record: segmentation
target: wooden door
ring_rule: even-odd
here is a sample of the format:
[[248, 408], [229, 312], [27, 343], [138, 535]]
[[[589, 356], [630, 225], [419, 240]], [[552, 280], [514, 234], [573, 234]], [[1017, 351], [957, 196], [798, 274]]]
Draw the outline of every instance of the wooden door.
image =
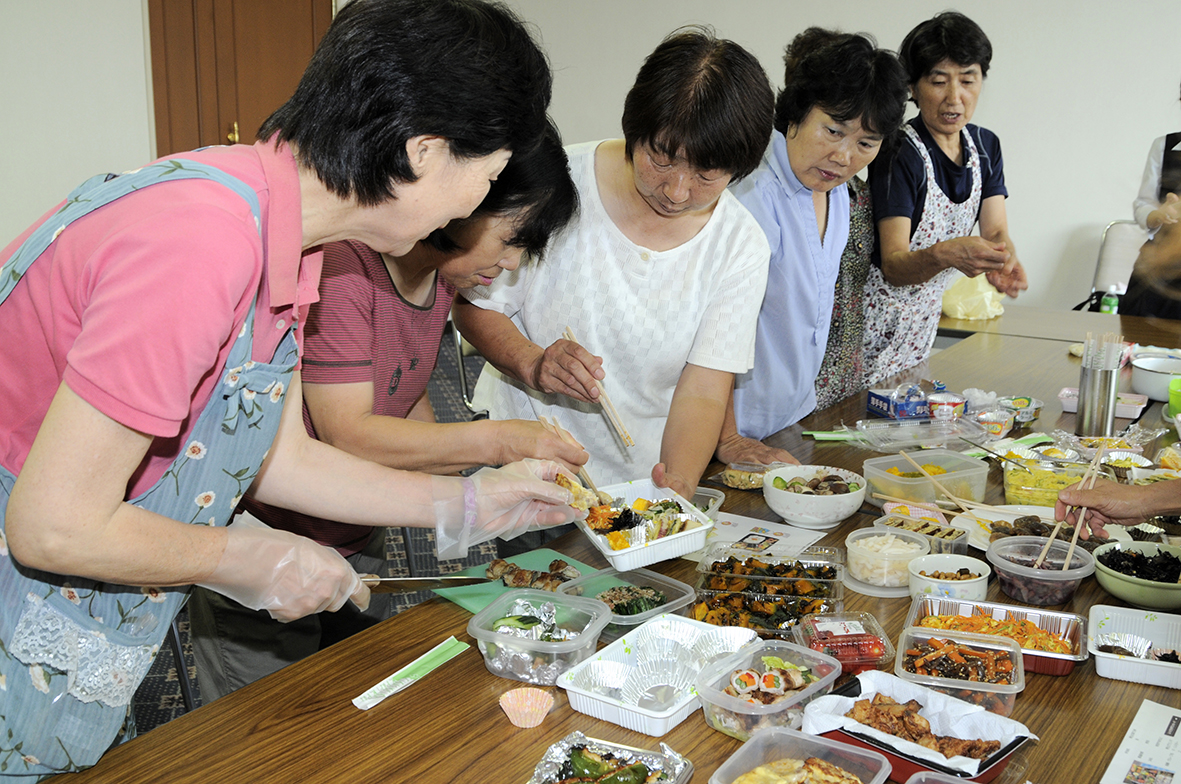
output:
[[205, 146], [235, 142], [254, 143], [259, 125], [292, 94], [316, 46], [332, 19], [333, 0], [149, 0], [149, 18], [158, 156]]

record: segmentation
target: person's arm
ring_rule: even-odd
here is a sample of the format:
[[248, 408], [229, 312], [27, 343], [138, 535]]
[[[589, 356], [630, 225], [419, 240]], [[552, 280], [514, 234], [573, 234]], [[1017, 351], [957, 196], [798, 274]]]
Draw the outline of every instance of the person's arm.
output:
[[1133, 203], [1133, 216], [1142, 228], [1152, 231], [1160, 227], [1164, 221], [1164, 215], [1153, 215], [1161, 205], [1158, 199], [1161, 173], [1163, 160], [1165, 137], [1158, 137], [1151, 145], [1142, 177], [1139, 193]]
[[911, 218], [894, 216], [883, 218], [878, 224], [883, 276], [890, 284], [897, 286], [923, 284], [945, 269], [955, 267], [971, 278], [984, 273], [1004, 271], [1010, 256], [1003, 243], [976, 236], [961, 237], [943, 241], [918, 251], [910, 251]]
[[435, 423], [425, 391], [406, 419], [372, 413], [374, 388], [371, 382], [344, 384], [303, 384], [303, 392], [318, 439], [341, 450], [391, 468], [439, 474], [450, 474], [473, 466], [503, 465], [527, 458], [555, 459], [573, 472], [589, 458], [586, 452], [549, 433], [538, 423], [518, 420]]
[[733, 374], [688, 363], [682, 372], [673, 395], [661, 445], [661, 461], [652, 469], [652, 478], [657, 486], [671, 488], [686, 498], [692, 498], [701, 477], [715, 450], [733, 383]]
[[548, 393], [560, 393], [585, 402], [598, 402], [599, 390], [596, 381], [605, 378], [601, 359], [591, 354], [579, 344], [561, 339], [544, 348], [528, 339], [505, 314], [496, 311], [483, 309], [459, 296], [453, 306], [452, 317], [461, 334], [498, 370], [536, 390]]
[[986, 272], [986, 277], [989, 283], [1002, 293], [1015, 298], [1022, 291], [1028, 289], [1028, 282], [1026, 274], [1018, 259], [1014, 244], [1009, 235], [1004, 195], [994, 195], [983, 200], [979, 219], [980, 233], [984, 239], [1000, 245], [1008, 252], [1009, 258], [1002, 270]]
[[123, 502], [128, 482], [152, 443], [152, 437], [122, 425], [98, 411], [64, 384], [60, 385], [10, 495], [6, 515], [6, 536], [12, 555], [27, 568], [123, 584], [166, 586], [196, 583], [212, 574], [226, 545], [225, 529], [185, 524]]
[[[1155, 515], [1181, 513], [1181, 480], [1164, 481], [1144, 486], [1123, 485], [1106, 479], [1099, 479], [1093, 489], [1083, 490], [1078, 485], [1059, 491], [1055, 509], [1055, 519], [1076, 523], [1082, 507], [1088, 508], [1086, 523], [1091, 531], [1097, 533], [1107, 524], [1134, 526]], [[1079, 533], [1086, 539], [1087, 530]]]
[[777, 462], [799, 464], [798, 460], [788, 451], [770, 446], [759, 440], [740, 435], [737, 428], [734, 407], [733, 389], [731, 390], [725, 409], [721, 431], [715, 454], [718, 460], [725, 463], [756, 463], [765, 465]]

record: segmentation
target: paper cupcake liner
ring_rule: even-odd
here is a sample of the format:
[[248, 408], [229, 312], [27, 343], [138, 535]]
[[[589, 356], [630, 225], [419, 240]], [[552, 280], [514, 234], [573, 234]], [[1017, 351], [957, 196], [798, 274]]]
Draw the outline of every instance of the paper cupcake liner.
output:
[[545, 690], [531, 687], [521, 687], [502, 694], [499, 700], [500, 705], [513, 725], [522, 728], [531, 728], [539, 725], [553, 706], [555, 701], [553, 694]]
[[701, 634], [701, 631], [687, 623], [677, 620], [675, 616], [669, 616], [643, 625], [637, 633], [635, 642], [638, 649], [642, 649], [654, 641], [662, 639], [670, 639], [691, 650]]
[[674, 662], [660, 661], [650, 661], [639, 664], [629, 677], [622, 689], [620, 698], [622, 703], [655, 711], [667, 710], [689, 694], [697, 674], [697, 668], [687, 669]]
[[723, 656], [729, 655], [736, 652], [745, 645], [757, 638], [757, 633], [752, 629], [736, 627], [722, 627], [710, 631], [701, 636], [693, 648], [699, 667], [703, 667]]

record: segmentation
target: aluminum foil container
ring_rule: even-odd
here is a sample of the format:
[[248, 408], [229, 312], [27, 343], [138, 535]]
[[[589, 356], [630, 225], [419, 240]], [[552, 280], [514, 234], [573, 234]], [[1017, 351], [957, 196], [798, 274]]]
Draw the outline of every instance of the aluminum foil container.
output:
[[527, 784], [552, 784], [568, 777], [562, 768], [568, 764], [573, 748], [581, 746], [601, 755], [609, 754], [628, 763], [641, 762], [648, 767], [650, 772], [661, 771], [666, 775], [669, 784], [688, 784], [692, 777], [694, 768], [691, 762], [662, 743], [658, 752], [608, 742], [588, 737], [581, 732], [574, 732], [549, 747], [536, 767], [533, 776]]
[[1094, 639], [1094, 645], [1099, 652], [1132, 657], [1142, 659], [1147, 659], [1153, 643], [1147, 639], [1133, 634], [1116, 632], [1096, 635]]

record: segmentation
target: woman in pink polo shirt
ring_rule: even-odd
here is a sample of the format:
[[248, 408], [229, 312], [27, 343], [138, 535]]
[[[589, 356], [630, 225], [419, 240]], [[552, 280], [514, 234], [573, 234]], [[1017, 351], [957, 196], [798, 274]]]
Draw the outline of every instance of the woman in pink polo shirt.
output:
[[287, 532], [225, 525], [242, 495], [359, 525], [392, 524], [430, 527], [463, 543], [572, 519], [568, 493], [547, 482], [559, 469], [555, 463], [518, 464], [469, 479], [403, 473], [349, 455], [308, 437], [301, 420], [299, 358], [304, 318], [317, 296], [323, 243], [350, 238], [395, 255], [479, 204], [515, 149], [529, 149], [543, 133], [552, 78], [544, 55], [511, 12], [476, 0], [354, 0], [336, 16], [292, 98], [265, 123], [254, 146], [219, 147], [171, 157], [124, 175], [93, 178], [0, 253], [0, 503], [0, 723], [6, 784], [91, 766], [119, 735], [134, 735], [128, 707], [190, 585], [200, 584], [284, 620], [368, 599], [368, 591], [338, 552]]

